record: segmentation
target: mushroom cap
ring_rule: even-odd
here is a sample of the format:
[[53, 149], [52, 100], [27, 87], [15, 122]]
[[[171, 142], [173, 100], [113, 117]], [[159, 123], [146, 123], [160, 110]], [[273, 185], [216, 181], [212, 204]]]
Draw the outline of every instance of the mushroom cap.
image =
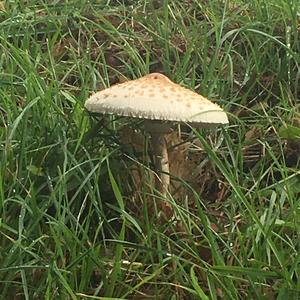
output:
[[226, 113], [216, 104], [202, 96], [173, 82], [167, 77], [159, 73], [151, 73], [141, 78], [114, 85], [111, 87], [95, 93], [86, 101], [85, 106], [89, 111], [97, 113], [113, 114], [144, 119], [170, 121], [190, 123], [197, 125], [207, 125], [228, 124], [228, 119]]

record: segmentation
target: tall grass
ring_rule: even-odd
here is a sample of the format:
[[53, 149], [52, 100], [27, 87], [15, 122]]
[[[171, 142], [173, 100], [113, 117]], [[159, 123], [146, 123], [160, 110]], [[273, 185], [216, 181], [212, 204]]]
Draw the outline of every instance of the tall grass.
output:
[[[300, 189], [299, 160], [300, 143], [299, 86], [299, 1], [276, 0], [266, 1], [166, 1], [32, 1], [0, 1], [0, 148], [1, 154], [0, 179], [0, 298], [7, 299], [177, 299], [298, 299], [300, 291], [299, 220]], [[151, 185], [152, 164], [143, 161], [143, 154], [121, 143], [121, 131], [124, 124], [142, 132], [139, 122], [109, 117], [88, 115], [83, 103], [92, 91], [155, 71], [163, 72], [175, 81], [215, 100], [227, 111], [230, 117], [230, 126], [216, 130], [188, 131], [201, 145], [200, 155], [189, 152], [200, 175], [197, 186], [176, 178], [190, 192], [183, 199], [170, 194], [168, 199], [184, 229], [183, 234], [172, 220], [162, 222], [149, 202], [161, 200]], [[132, 168], [138, 166], [142, 177], [142, 185], [135, 192]]]

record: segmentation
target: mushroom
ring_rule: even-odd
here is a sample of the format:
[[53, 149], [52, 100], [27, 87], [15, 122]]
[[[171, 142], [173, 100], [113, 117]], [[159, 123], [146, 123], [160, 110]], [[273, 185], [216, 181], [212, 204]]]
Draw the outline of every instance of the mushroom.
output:
[[[112, 114], [136, 118], [144, 119], [145, 130], [150, 133], [156, 171], [159, 176], [159, 180], [156, 180], [156, 189], [164, 196], [166, 196], [170, 182], [169, 169], [168, 153], [165, 135], [170, 132], [174, 123], [187, 123], [193, 126], [202, 127], [214, 126], [228, 123], [228, 119], [226, 114], [218, 105], [213, 103], [204, 97], [171, 81], [169, 78], [159, 73], [151, 73], [141, 78], [114, 85], [111, 87], [95, 93], [86, 101], [85, 106], [91, 112], [106, 114]], [[166, 215], [169, 215], [169, 208], [165, 204], [162, 209]]]

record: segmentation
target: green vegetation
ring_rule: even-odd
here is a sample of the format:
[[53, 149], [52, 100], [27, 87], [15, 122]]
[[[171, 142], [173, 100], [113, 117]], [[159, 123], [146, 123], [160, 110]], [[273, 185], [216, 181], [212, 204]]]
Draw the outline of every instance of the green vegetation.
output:
[[[300, 135], [300, 60], [299, 17], [300, 5], [298, 0], [242, 1], [161, 0], [37, 1], [0, 1], [0, 285], [0, 299], [7, 299], [121, 299], [292, 299], [300, 299], [300, 175], [299, 171]], [[134, 126], [139, 132], [139, 123], [111, 117], [91, 116], [84, 110], [84, 102], [91, 92], [121, 81], [138, 77], [153, 71], [163, 72], [173, 80], [214, 100], [230, 113], [230, 126], [213, 130], [194, 131], [194, 135], [204, 150], [190, 151], [189, 158], [199, 172], [198, 184], [183, 183], [190, 197], [168, 197], [185, 231], [180, 233], [175, 222], [163, 222], [148, 202], [161, 201], [149, 183], [152, 164], [143, 162], [141, 153], [120, 142], [121, 128], [125, 123]], [[135, 191], [132, 169], [138, 162], [143, 179], [141, 187]]]

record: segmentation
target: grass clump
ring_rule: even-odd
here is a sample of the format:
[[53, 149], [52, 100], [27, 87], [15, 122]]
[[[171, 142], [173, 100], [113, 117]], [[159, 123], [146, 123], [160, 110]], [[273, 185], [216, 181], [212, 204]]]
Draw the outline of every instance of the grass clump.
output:
[[[218, 1], [102, 1], [43, 2], [39, 1], [0, 2], [0, 150], [1, 154], [0, 177], [0, 294], [3, 299], [99, 299], [105, 297], [124, 299], [266, 299], [299, 298], [299, 191], [300, 116], [299, 111], [299, 5], [298, 1]], [[83, 104], [90, 92], [124, 80], [157, 71], [163, 72], [175, 81], [219, 102], [230, 115], [230, 127], [215, 131], [192, 132], [202, 149], [189, 153], [191, 164], [200, 173], [194, 182], [176, 180], [189, 191], [188, 196], [169, 198], [186, 232], [181, 235], [172, 222], [159, 223], [154, 213], [146, 204], [146, 199], [153, 198], [153, 187], [148, 182], [151, 165], [142, 160], [142, 153], [120, 143], [120, 130], [128, 120], [88, 116]], [[131, 169], [137, 166], [144, 179], [137, 191]], [[139, 130], [139, 124], [128, 123]]]

